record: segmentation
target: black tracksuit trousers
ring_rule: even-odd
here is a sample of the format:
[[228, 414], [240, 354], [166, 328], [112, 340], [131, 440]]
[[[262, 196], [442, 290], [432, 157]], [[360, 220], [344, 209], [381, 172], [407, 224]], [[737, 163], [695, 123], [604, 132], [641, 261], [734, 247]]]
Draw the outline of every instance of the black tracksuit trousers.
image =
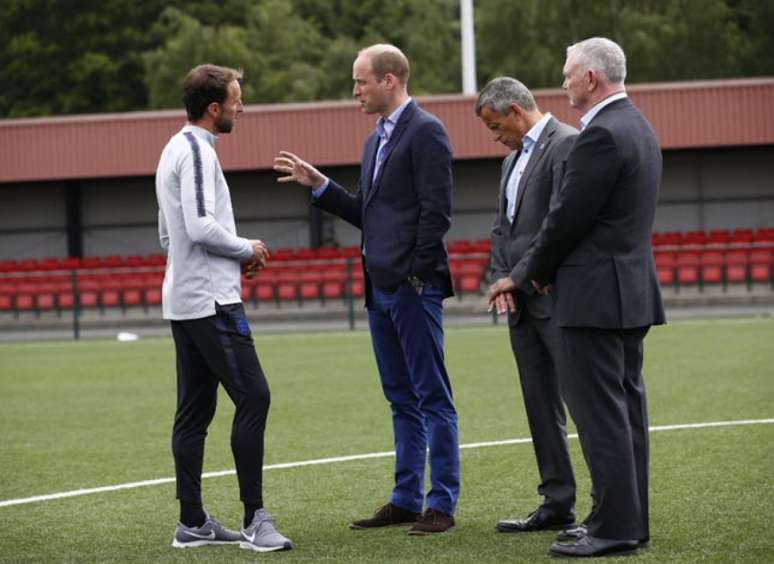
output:
[[177, 498], [185, 502], [201, 504], [201, 482], [205, 437], [216, 410], [218, 385], [221, 383], [236, 407], [231, 436], [231, 445], [236, 467], [241, 500], [246, 504], [262, 507], [262, 473], [264, 446], [264, 433], [270, 401], [270, 392], [256, 353], [242, 303], [227, 305], [216, 305], [216, 315], [206, 318], [171, 322], [177, 361], [177, 404], [172, 437], [172, 448], [176, 470]]

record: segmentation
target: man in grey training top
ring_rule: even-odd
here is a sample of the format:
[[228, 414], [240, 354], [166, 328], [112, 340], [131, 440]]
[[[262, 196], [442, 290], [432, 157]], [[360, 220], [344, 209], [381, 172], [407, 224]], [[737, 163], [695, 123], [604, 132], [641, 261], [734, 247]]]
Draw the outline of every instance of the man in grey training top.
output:
[[[178, 549], [213, 544], [234, 544], [260, 552], [291, 549], [291, 541], [278, 533], [263, 507], [262, 478], [264, 433], [270, 400], [268, 385], [258, 360], [240, 296], [240, 266], [251, 272], [264, 266], [269, 254], [263, 242], [238, 237], [228, 188], [214, 148], [217, 134], [230, 132], [238, 115], [243, 111], [239, 81], [242, 72], [213, 65], [200, 65], [190, 71], [182, 85], [188, 123], [170, 139], [163, 151], [156, 174], [160, 244], [168, 252], [162, 300], [164, 318], [170, 320], [177, 358], [177, 403], [172, 440], [180, 514], [172, 545]], [[236, 407], [232, 430], [231, 443], [242, 502], [245, 510], [243, 526], [240, 533], [226, 529], [204, 510], [201, 495], [201, 481], [205, 436], [215, 412], [218, 384], [222, 384]]]

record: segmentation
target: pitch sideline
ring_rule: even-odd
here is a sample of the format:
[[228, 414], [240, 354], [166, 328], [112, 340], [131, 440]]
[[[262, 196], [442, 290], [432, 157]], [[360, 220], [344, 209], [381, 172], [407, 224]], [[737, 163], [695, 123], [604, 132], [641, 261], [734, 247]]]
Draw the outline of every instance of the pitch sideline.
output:
[[[93, 494], [166, 484], [175, 482], [175, 477], [169, 477], [121, 484], [69, 491], [23, 498], [4, 500], [0, 501], [0, 507], [28, 504]], [[264, 471], [271, 470], [285, 469], [387, 457], [394, 456], [394, 450], [384, 452], [368, 453], [285, 463], [280, 463], [264, 466]], [[759, 419], [757, 420], [741, 420], [655, 426], [650, 427], [650, 432], [681, 430], [763, 424], [774, 424], [774, 419]], [[532, 438], [516, 438], [504, 440], [469, 443], [460, 445], [460, 449], [469, 449], [531, 443]], [[235, 469], [203, 473], [201, 478], [210, 478], [234, 475]], [[568, 438], [577, 439], [577, 434], [570, 434]]]

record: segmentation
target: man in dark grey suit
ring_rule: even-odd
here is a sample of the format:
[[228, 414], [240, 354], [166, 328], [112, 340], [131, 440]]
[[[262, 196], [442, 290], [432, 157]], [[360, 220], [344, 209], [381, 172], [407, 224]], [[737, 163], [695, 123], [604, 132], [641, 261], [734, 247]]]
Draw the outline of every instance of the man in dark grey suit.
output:
[[[560, 186], [565, 158], [577, 135], [577, 130], [540, 111], [530, 91], [519, 80], [502, 76], [489, 82], [480, 93], [474, 109], [496, 140], [513, 151], [503, 160], [497, 212], [492, 231], [492, 264], [496, 280], [507, 279], [538, 231]], [[522, 532], [571, 527], [574, 523], [575, 484], [567, 443], [565, 410], [560, 394], [556, 368], [561, 350], [559, 331], [551, 316], [551, 297], [540, 295], [531, 287], [525, 292], [518, 290], [498, 294], [489, 306], [497, 308], [499, 315], [507, 312], [511, 345], [518, 366], [522, 392], [540, 476], [538, 491], [544, 502], [525, 519], [499, 521], [495, 528], [501, 532]]]
[[[572, 106], [583, 112], [582, 130], [568, 156], [560, 194], [531, 247], [514, 270], [512, 278], [518, 288], [538, 287], [544, 293], [550, 283], [554, 288], [556, 322], [560, 328], [567, 365], [559, 368], [562, 393], [575, 422], [591, 475], [595, 503], [583, 526], [559, 535], [569, 543], [553, 543], [550, 553], [571, 558], [630, 552], [649, 545], [648, 482], [648, 426], [645, 390], [642, 376], [643, 340], [651, 325], [664, 323], [665, 319], [650, 243], [662, 168], [662, 156], [655, 133], [643, 114], [627, 99], [624, 84], [626, 65], [624, 53], [616, 43], [604, 38], [590, 38], [568, 48], [563, 81]], [[508, 286], [495, 284], [489, 291], [495, 296]]]

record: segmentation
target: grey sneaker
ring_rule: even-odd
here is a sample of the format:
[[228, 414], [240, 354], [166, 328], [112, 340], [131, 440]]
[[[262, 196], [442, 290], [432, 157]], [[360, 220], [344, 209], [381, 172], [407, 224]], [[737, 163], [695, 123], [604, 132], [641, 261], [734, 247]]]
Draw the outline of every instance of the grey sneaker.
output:
[[248, 527], [241, 530], [241, 535], [240, 548], [249, 549], [260, 552], [265, 552], [286, 550], [290, 550], [293, 546], [292, 542], [277, 531], [271, 518], [264, 509], [258, 509], [255, 513], [252, 521]]
[[181, 548], [198, 547], [206, 545], [231, 544], [235, 544], [239, 543], [241, 539], [241, 535], [235, 531], [230, 530], [225, 528], [216, 520], [205, 513], [207, 518], [204, 524], [200, 527], [190, 527], [178, 522], [172, 542], [172, 546], [176, 548]]

